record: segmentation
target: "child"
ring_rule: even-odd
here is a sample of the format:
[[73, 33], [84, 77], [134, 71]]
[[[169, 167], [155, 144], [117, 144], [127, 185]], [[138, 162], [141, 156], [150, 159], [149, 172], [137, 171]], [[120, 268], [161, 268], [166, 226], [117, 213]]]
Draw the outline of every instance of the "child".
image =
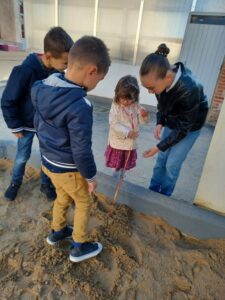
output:
[[115, 97], [110, 110], [109, 119], [110, 128], [109, 131], [109, 143], [106, 149], [105, 155], [106, 159], [106, 166], [114, 169], [113, 177], [118, 178], [124, 178], [124, 172], [135, 167], [137, 158], [136, 145], [136, 140], [138, 136], [139, 124], [147, 123], [148, 119], [148, 113], [138, 104], [139, 98], [139, 86], [136, 78], [128, 75], [121, 78], [117, 84], [115, 91]]
[[[14, 163], [11, 182], [5, 193], [5, 198], [11, 201], [15, 200], [23, 179], [26, 164], [30, 156], [31, 152], [32, 144], [35, 133], [33, 122], [34, 114], [34, 109], [31, 100], [30, 94], [32, 85], [36, 80], [40, 80], [48, 77], [51, 72], [52, 74], [55, 70], [62, 71], [67, 67], [68, 53], [73, 43], [71, 37], [60, 27], [53, 27], [46, 35], [44, 39], [44, 54], [41, 55], [33, 53], [29, 55], [21, 65], [14, 67], [11, 73], [2, 97], [1, 105], [5, 122], [12, 132], [18, 139], [17, 146], [17, 151]], [[55, 189], [51, 183], [50, 179], [43, 173], [41, 175], [41, 192], [45, 194], [49, 200], [54, 200], [56, 197]]]
[[[53, 74], [47, 79], [36, 83], [32, 89], [32, 100], [36, 109], [35, 120], [35, 127], [37, 131], [42, 157], [43, 170], [51, 179], [56, 188], [57, 196], [53, 208], [52, 233], [48, 236], [47, 241], [51, 246], [60, 241], [72, 236], [73, 240], [69, 259], [74, 262], [79, 262], [97, 255], [101, 252], [103, 246], [99, 243], [93, 243], [87, 242], [87, 226], [89, 219], [92, 201], [90, 195], [96, 188], [96, 167], [92, 151], [92, 105], [86, 98], [86, 91], [94, 89], [98, 82], [103, 79], [109, 68], [110, 64], [110, 60], [108, 50], [105, 45], [100, 39], [89, 36], [85, 36], [76, 41], [69, 53], [68, 62], [68, 68], [65, 76], [61, 74]], [[69, 207], [75, 201], [74, 229], [68, 226], [66, 220], [66, 214]]]

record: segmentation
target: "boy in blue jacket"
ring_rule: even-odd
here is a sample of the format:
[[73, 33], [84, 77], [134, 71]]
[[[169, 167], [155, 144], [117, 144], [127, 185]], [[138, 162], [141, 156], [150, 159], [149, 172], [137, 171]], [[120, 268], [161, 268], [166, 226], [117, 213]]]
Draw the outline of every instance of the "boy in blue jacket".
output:
[[[88, 36], [84, 36], [77, 41], [70, 50], [68, 60], [68, 68], [65, 76], [61, 74], [53, 74], [46, 79], [35, 83], [32, 89], [32, 100], [36, 111], [35, 118], [35, 123], [42, 156], [42, 165], [43, 170], [51, 179], [56, 188], [57, 196], [53, 208], [52, 233], [48, 236], [47, 241], [51, 246], [66, 238], [73, 238], [72, 246], [69, 258], [74, 262], [78, 262], [95, 256], [102, 251], [102, 245], [99, 243], [92, 243], [87, 241], [87, 229], [92, 201], [90, 195], [96, 188], [96, 167], [92, 151], [92, 105], [86, 98], [86, 92], [95, 88], [98, 82], [103, 79], [108, 71], [110, 64], [110, 58], [106, 47], [102, 40], [95, 37]], [[72, 202], [75, 202], [74, 228], [68, 226], [66, 220], [66, 214], [69, 207]]]
[[[34, 110], [30, 95], [31, 91], [31, 87], [34, 82], [46, 78], [52, 73], [58, 71], [62, 72], [67, 68], [68, 53], [73, 43], [71, 37], [60, 27], [53, 27], [46, 35], [44, 39], [44, 54], [41, 55], [33, 53], [29, 55], [21, 65], [14, 67], [11, 73], [2, 97], [1, 105], [4, 118], [8, 127], [18, 139], [17, 146], [17, 151], [14, 163], [12, 175], [12, 180], [8, 188], [5, 193], [5, 198], [11, 201], [15, 200], [23, 179], [26, 164], [30, 156], [31, 152], [32, 144], [35, 133], [34, 124], [33, 126]], [[48, 177], [42, 172], [41, 175], [41, 192], [45, 194], [49, 200], [54, 200], [56, 197], [55, 189]]]

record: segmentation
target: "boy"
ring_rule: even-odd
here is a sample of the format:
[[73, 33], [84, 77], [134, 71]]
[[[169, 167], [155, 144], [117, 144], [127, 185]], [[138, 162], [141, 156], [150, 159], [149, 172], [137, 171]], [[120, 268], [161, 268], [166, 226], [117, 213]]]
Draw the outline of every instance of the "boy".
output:
[[[96, 172], [96, 167], [92, 152], [92, 105], [85, 97], [87, 91], [94, 89], [98, 82], [103, 79], [108, 71], [110, 64], [110, 58], [105, 44], [99, 38], [88, 36], [84, 36], [77, 41], [70, 50], [68, 58], [68, 68], [65, 76], [61, 74], [53, 74], [48, 79], [35, 83], [32, 89], [32, 100], [36, 111], [35, 118], [35, 127], [37, 131], [42, 157], [43, 170], [51, 179], [56, 189], [57, 197], [54, 203], [53, 211], [52, 232], [46, 240], [51, 246], [66, 238], [73, 238], [72, 246], [69, 258], [74, 262], [79, 262], [95, 256], [101, 252], [103, 246], [99, 243], [93, 243], [87, 242], [87, 227], [91, 206], [91, 198], [89, 194], [93, 192], [97, 185], [95, 178]], [[66, 220], [66, 215], [69, 205], [75, 201], [74, 229], [68, 226]]]
[[[31, 87], [34, 82], [48, 77], [49, 75], [57, 70], [62, 72], [67, 68], [68, 53], [73, 43], [71, 37], [60, 27], [53, 27], [46, 35], [44, 39], [44, 54], [41, 55], [33, 53], [29, 55], [21, 65], [14, 67], [11, 73], [2, 97], [1, 105], [5, 122], [12, 132], [18, 139], [16, 157], [14, 163], [11, 182], [5, 193], [5, 198], [10, 201], [15, 200], [23, 179], [26, 164], [30, 156], [33, 139], [35, 134], [35, 130], [33, 125], [34, 111], [30, 95]], [[56, 197], [55, 189], [51, 183], [50, 179], [42, 172], [41, 175], [41, 192], [45, 194], [49, 200], [54, 200]]]

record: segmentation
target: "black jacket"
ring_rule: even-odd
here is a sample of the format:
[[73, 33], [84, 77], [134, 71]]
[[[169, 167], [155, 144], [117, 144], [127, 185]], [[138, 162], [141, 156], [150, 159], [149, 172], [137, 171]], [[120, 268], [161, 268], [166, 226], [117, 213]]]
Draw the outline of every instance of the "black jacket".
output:
[[189, 131], [195, 131], [200, 129], [204, 124], [207, 115], [208, 109], [208, 102], [206, 97], [203, 91], [203, 87], [193, 76], [190, 70], [186, 68], [182, 63], [178, 63], [174, 65], [181, 68], [181, 75], [179, 79], [173, 87], [168, 92], [164, 91], [160, 94], [156, 95], [158, 102], [157, 123], [169, 128], [173, 130], [170, 135], [160, 142], [157, 146], [161, 151], [165, 151], [172, 146], [176, 144], [181, 140], [187, 135]]
[[52, 71], [46, 70], [35, 53], [32, 53], [27, 57], [21, 65], [14, 67], [10, 75], [5, 89], [2, 96], [1, 105], [4, 119], [8, 127], [14, 133], [25, 131], [35, 131], [33, 122], [34, 116], [34, 110], [33, 105], [31, 99], [31, 87], [34, 82], [41, 79], [47, 78]]

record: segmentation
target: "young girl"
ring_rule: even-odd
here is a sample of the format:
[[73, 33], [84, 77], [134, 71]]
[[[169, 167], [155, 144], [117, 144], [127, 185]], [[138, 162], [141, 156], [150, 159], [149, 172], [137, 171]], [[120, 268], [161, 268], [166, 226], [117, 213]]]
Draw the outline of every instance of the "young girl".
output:
[[139, 86], [136, 78], [128, 75], [121, 78], [117, 84], [115, 90], [115, 96], [111, 108], [109, 116], [109, 126], [110, 124], [108, 144], [105, 152], [106, 162], [106, 166], [114, 169], [114, 174], [112, 175], [116, 178], [123, 178], [125, 170], [130, 170], [136, 166], [137, 155], [136, 148], [136, 142], [139, 132], [139, 124], [148, 123], [148, 113], [139, 104]]
[[188, 154], [198, 137], [206, 119], [208, 110], [208, 102], [202, 86], [192, 73], [183, 63], [179, 62], [174, 65], [170, 65], [167, 56], [171, 50], [164, 44], [160, 44], [156, 52], [146, 56], [142, 63], [140, 70], [140, 78], [143, 86], [151, 93], [155, 94], [158, 102], [157, 123], [154, 132], [155, 138], [159, 140], [159, 143], [144, 152], [144, 157], [152, 157], [158, 153], [156, 164], [154, 168], [152, 177], [150, 183], [149, 189], [168, 196], [172, 196], [182, 165]]

